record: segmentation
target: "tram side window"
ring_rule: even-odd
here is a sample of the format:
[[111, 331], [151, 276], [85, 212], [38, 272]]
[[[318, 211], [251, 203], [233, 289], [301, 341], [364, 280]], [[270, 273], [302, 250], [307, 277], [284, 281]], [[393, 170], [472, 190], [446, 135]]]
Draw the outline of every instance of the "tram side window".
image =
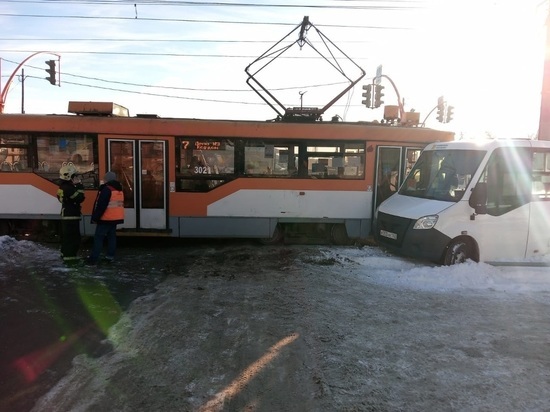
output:
[[363, 179], [365, 167], [365, 146], [363, 142], [348, 142], [335, 144], [331, 142], [316, 142], [316, 144], [307, 146], [308, 170], [309, 176], [317, 178], [350, 179]]
[[178, 150], [177, 174], [178, 180], [177, 191], [207, 191], [233, 178], [235, 170], [235, 156], [234, 141], [229, 139], [215, 138], [203, 138], [185, 137], [179, 139]]
[[550, 151], [539, 151], [533, 153], [532, 183], [532, 201], [550, 201]]
[[245, 145], [244, 159], [245, 163], [245, 175], [259, 177], [284, 177], [350, 179], [362, 179], [364, 175], [365, 151], [365, 146], [363, 142], [336, 143], [323, 141], [308, 141], [303, 143], [293, 142], [281, 142], [248, 140]]
[[97, 154], [95, 140], [92, 136], [85, 135], [55, 136], [47, 135], [49, 136], [38, 136], [36, 139], [37, 146], [38, 166], [36, 173], [52, 181], [56, 181], [59, 177], [59, 171], [61, 167], [71, 164], [74, 165], [78, 173], [82, 175], [82, 180], [85, 188], [98, 188]]
[[29, 136], [17, 134], [0, 134], [0, 172], [9, 172], [30, 171], [29, 160]]
[[244, 162], [245, 166], [244, 171], [245, 175], [257, 177], [263, 176], [267, 177], [269, 176], [280, 177], [297, 175], [299, 166], [298, 161], [298, 145], [281, 142], [267, 142], [255, 140], [250, 140], [246, 142], [244, 149]]

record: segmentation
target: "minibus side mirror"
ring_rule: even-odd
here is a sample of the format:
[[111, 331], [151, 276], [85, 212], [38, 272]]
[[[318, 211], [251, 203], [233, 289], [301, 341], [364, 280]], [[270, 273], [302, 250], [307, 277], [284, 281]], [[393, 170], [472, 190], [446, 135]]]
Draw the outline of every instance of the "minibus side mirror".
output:
[[474, 209], [476, 214], [487, 214], [487, 182], [478, 182], [474, 188], [470, 196], [469, 201], [469, 205]]

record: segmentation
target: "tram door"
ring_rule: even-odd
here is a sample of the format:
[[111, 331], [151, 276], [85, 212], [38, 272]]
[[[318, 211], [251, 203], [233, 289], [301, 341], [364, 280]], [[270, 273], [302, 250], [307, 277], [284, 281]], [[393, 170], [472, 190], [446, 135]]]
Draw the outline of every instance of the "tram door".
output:
[[131, 140], [109, 139], [107, 152], [109, 161], [108, 168], [117, 174], [117, 178], [122, 185], [124, 194], [125, 223], [119, 227], [130, 229], [150, 229], [163, 230], [167, 228], [166, 185], [166, 141]]
[[375, 199], [375, 206], [376, 208], [386, 199], [396, 192], [418, 158], [423, 148], [413, 147], [385, 146], [379, 146], [377, 154], [376, 182]]

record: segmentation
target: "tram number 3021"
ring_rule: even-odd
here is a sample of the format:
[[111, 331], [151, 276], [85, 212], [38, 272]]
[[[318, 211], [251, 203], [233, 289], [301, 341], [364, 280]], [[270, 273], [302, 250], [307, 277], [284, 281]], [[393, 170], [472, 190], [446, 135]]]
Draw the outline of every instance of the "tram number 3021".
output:
[[193, 173], [196, 174], [210, 174], [210, 167], [204, 166], [195, 166], [193, 170]]

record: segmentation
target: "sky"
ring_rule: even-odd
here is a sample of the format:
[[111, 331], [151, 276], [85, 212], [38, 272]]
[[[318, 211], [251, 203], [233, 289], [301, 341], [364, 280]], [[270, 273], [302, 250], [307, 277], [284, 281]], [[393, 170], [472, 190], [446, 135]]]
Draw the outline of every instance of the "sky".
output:
[[[325, 121], [336, 115], [347, 121], [373, 121], [383, 119], [383, 108], [369, 109], [362, 105], [362, 86], [372, 82], [378, 67], [382, 66], [385, 105], [397, 105], [396, 87], [407, 110], [416, 110], [427, 127], [453, 131], [459, 138], [508, 137], [532, 138], [536, 136], [539, 118], [548, 4], [546, 0], [316, 0], [165, 1], [77, 0], [0, 0], [0, 53], [2, 88], [21, 62], [37, 51], [48, 51], [31, 57], [24, 65], [24, 105], [22, 99], [21, 70], [17, 71], [5, 102], [5, 113], [40, 113], [67, 113], [68, 101], [109, 101], [127, 107], [131, 115], [154, 114], [164, 117], [255, 120], [272, 119], [278, 114], [247, 86], [245, 68], [281, 40], [280, 46], [288, 46], [298, 39], [300, 25], [306, 15], [313, 25], [305, 36], [316, 48], [295, 44], [257, 73], [261, 83], [287, 107], [324, 107], [341, 91], [364, 70], [365, 77], [325, 112]], [[434, 109], [440, 96], [454, 109], [453, 121], [446, 124], [437, 122]], [[52, 86], [45, 78], [46, 60], [59, 59], [60, 87]], [[317, 30], [341, 51], [327, 50]], [[336, 58], [334, 65], [321, 58], [319, 52]]]

